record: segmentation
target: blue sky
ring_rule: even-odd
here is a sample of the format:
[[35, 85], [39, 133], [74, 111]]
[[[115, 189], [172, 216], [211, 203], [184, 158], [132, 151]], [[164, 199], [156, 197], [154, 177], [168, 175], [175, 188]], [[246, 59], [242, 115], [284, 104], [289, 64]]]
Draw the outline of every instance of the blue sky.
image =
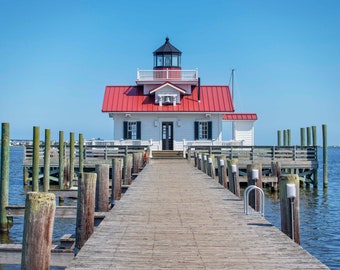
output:
[[256, 112], [259, 118], [255, 125], [255, 144], [260, 145], [276, 145], [277, 130], [292, 129], [292, 144], [299, 144], [300, 127], [317, 126], [318, 134], [318, 144], [322, 145], [321, 134], [322, 123], [328, 125], [328, 145], [340, 145], [340, 125], [338, 119], [340, 112], [340, 1], [335, 0], [315, 1], [311, 0], [261, 1], [256, 0], [186, 1], [181, 0], [163, 1], [128, 1], [124, 0], [106, 1], [30, 1], [0, 0], [0, 122], [10, 122], [12, 139], [32, 139], [33, 126], [40, 126], [42, 139], [44, 129], [51, 129], [52, 137], [57, 139], [59, 130], [63, 130], [67, 138], [69, 132], [82, 133], [86, 139], [97, 138], [112, 139], [112, 123], [107, 114], [100, 113], [105, 85], [129, 85], [135, 83], [137, 68], [152, 69], [153, 63], [152, 52], [164, 43], [165, 37], [169, 36], [170, 42], [182, 51], [182, 69], [198, 68], [202, 84], [229, 84], [231, 69], [235, 68], [235, 107], [238, 112]]

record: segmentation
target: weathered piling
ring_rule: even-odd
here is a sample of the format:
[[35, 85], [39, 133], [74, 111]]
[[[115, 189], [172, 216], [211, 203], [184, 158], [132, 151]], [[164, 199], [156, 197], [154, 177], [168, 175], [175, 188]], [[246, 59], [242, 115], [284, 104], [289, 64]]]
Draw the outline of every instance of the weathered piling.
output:
[[280, 162], [273, 162], [271, 163], [272, 169], [272, 175], [274, 178], [275, 176], [277, 180], [278, 181], [273, 183], [273, 189], [274, 191], [278, 191], [278, 186], [279, 178], [281, 175], [281, 166]]
[[2, 127], [1, 148], [1, 170], [0, 174], [1, 178], [0, 187], [1, 197], [0, 204], [0, 232], [4, 232], [8, 231], [8, 222], [6, 212], [6, 208], [8, 205], [9, 182], [9, 171], [10, 149], [10, 127], [9, 123], [2, 123]]
[[142, 167], [143, 159], [143, 152], [136, 152], [134, 153], [133, 154], [133, 167], [132, 165], [133, 169], [132, 171], [134, 174], [138, 174], [139, 173], [139, 169]]
[[295, 174], [290, 174], [288, 175], [281, 175], [279, 183], [280, 187], [280, 200], [281, 222], [281, 230], [287, 235], [291, 238], [297, 243], [300, 244], [300, 229], [299, 206], [299, 176]]
[[43, 190], [44, 192], [48, 192], [50, 187], [50, 183], [49, 179], [50, 175], [50, 147], [51, 143], [50, 138], [50, 134], [51, 134], [49, 129], [45, 129], [45, 138], [44, 157], [44, 171], [43, 186]]
[[197, 164], [197, 168], [200, 170], [202, 170], [202, 154], [201, 153], [197, 153], [197, 161], [198, 159]]
[[323, 124], [325, 125], [322, 125], [323, 143], [323, 187], [326, 188], [328, 187], [328, 150], [327, 133], [327, 125]]
[[238, 160], [236, 159], [232, 159], [227, 161], [228, 167], [228, 172], [229, 186], [229, 190], [235, 194], [236, 196], [240, 197], [240, 188], [238, 170]]
[[65, 159], [64, 146], [64, 133], [63, 131], [59, 131], [59, 187], [60, 189], [64, 189], [64, 170], [65, 162], [64, 157]]
[[312, 127], [312, 134], [313, 146], [315, 146], [316, 148], [317, 144], [317, 130], [316, 126], [312, 126], [311, 129]]
[[306, 146], [306, 132], [305, 128], [300, 128], [300, 142], [301, 146]]
[[282, 146], [282, 132], [283, 131], [279, 130], [277, 132], [277, 144], [278, 146]]
[[130, 185], [132, 181], [132, 174], [131, 176], [132, 168], [132, 155], [130, 154], [126, 154], [123, 159], [123, 179], [125, 184]]
[[307, 146], [311, 146], [312, 143], [310, 142], [312, 142], [311, 137], [312, 132], [311, 134], [311, 128], [309, 127], [306, 128], [307, 134]]
[[40, 138], [40, 129], [38, 126], [34, 126], [33, 129], [33, 165], [32, 184], [32, 191], [39, 191], [39, 158]]
[[84, 150], [83, 146], [84, 148], [84, 143], [83, 134], [79, 134], [79, 143], [78, 141], [79, 149], [78, 153], [79, 157], [79, 174], [83, 173], [83, 160], [84, 156], [83, 154]]
[[293, 145], [291, 143], [291, 130], [289, 129], [287, 129], [287, 145], [289, 146]]
[[211, 154], [206, 158], [208, 158], [207, 167], [207, 174], [214, 179], [215, 179], [215, 168], [214, 164], [215, 156]]
[[97, 175], [96, 188], [96, 194], [95, 211], [101, 212], [105, 212], [109, 211], [109, 205], [110, 207], [109, 200], [109, 165], [107, 164], [97, 164], [95, 170]]
[[[262, 189], [262, 165], [260, 164], [248, 164], [247, 167], [247, 172], [248, 186], [250, 185], [254, 185]], [[257, 211], [260, 211], [260, 197], [257, 191], [256, 190], [249, 192], [249, 205], [254, 209]]]
[[23, 239], [22, 250], [21, 269], [25, 270], [38, 269], [46, 270], [50, 268], [50, 262], [52, 242], [52, 236], [56, 204], [55, 201], [55, 196], [53, 193], [39, 192], [28, 192], [26, 196]]
[[225, 156], [219, 156], [218, 159], [218, 171], [219, 183], [225, 187], [223, 188], [227, 188], [228, 185], [227, 180], [226, 168], [227, 168], [226, 164], [226, 160]]
[[92, 234], [94, 230], [94, 217], [95, 201], [96, 187], [96, 183], [97, 173], [81, 173], [78, 182], [78, 192], [77, 209], [76, 230], [76, 234], [75, 253], [77, 253]]
[[116, 158], [112, 159], [112, 192], [111, 196], [112, 200], [112, 204], [114, 204], [114, 201], [119, 200], [120, 200], [121, 196], [122, 180], [122, 166], [121, 168], [122, 159], [120, 158]]
[[74, 174], [74, 168], [75, 150], [75, 136], [73, 132], [70, 132], [70, 136], [69, 149], [70, 153], [69, 151], [69, 187], [71, 187], [73, 186]]
[[288, 141], [287, 130], [284, 130], [283, 133], [283, 144], [284, 146], [288, 146]]

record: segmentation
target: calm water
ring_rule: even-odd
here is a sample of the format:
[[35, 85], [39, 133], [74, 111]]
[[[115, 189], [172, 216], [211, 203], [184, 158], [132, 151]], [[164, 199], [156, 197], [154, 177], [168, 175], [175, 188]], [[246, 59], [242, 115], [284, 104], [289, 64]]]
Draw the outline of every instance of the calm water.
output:
[[[322, 149], [319, 150], [319, 187], [316, 189], [313, 188], [300, 190], [300, 222], [301, 246], [332, 269], [340, 269], [340, 149], [333, 148], [328, 150], [329, 174], [329, 186], [327, 190], [323, 190], [322, 185], [323, 180], [322, 161]], [[23, 205], [25, 200], [25, 191], [22, 183], [23, 179], [22, 170], [23, 148], [11, 148], [10, 165], [10, 188], [9, 201], [10, 205]], [[279, 200], [277, 195], [267, 193], [265, 215], [266, 219], [270, 221], [276, 227], [280, 228], [280, 217]], [[55, 244], [63, 234], [70, 233], [74, 233], [75, 227], [75, 219], [56, 219], [54, 227], [53, 240]], [[14, 225], [7, 236], [1, 238], [0, 242], [15, 243], [22, 243], [23, 218], [15, 218]], [[20, 269], [20, 267], [8, 266], [0, 266], [0, 269]], [[75, 205], [75, 200], [65, 200], [65, 204]], [[61, 268], [52, 268], [55, 269], [63, 269]]]

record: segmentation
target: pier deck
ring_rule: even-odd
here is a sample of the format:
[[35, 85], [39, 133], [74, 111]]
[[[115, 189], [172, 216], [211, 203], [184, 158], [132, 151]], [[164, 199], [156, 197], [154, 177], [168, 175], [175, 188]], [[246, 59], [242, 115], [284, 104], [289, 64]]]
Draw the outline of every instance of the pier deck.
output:
[[70, 264], [67, 269], [248, 269], [328, 269], [327, 267], [260, 216], [248, 216], [244, 214], [242, 201], [199, 170], [186, 160], [152, 160], [139, 175], [120, 201], [116, 204]]

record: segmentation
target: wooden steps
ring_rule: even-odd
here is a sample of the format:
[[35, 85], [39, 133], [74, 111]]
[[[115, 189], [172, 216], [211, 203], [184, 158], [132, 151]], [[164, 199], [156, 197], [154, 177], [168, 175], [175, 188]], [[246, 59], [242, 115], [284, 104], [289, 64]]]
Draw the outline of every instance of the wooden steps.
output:
[[162, 151], [152, 151], [152, 158], [155, 159], [183, 159], [183, 151], [175, 151], [169, 150], [166, 150]]

